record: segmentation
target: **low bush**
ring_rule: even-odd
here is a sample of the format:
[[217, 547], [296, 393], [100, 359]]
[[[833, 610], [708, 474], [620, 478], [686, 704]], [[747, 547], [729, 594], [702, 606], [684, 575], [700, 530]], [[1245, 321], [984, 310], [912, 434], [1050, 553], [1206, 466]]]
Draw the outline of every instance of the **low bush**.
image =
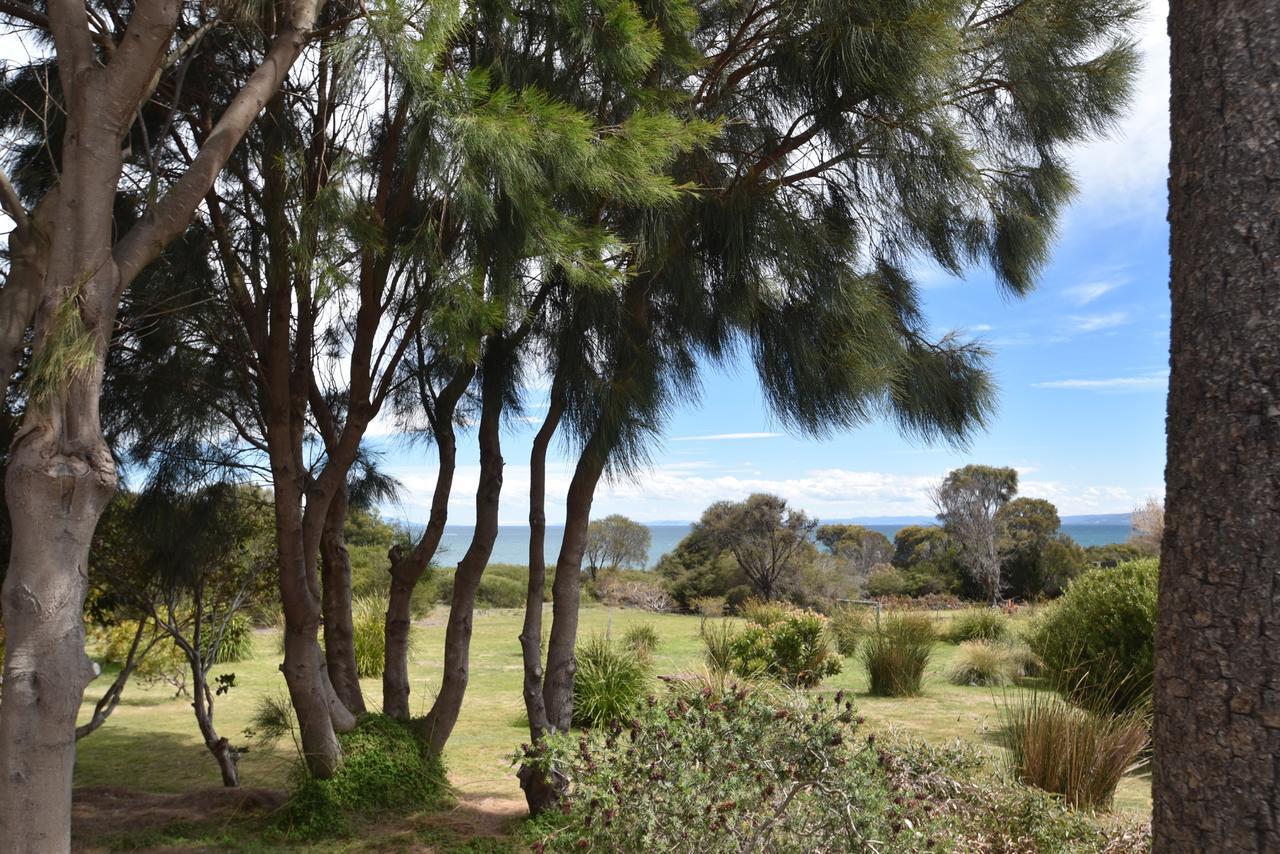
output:
[[[509, 564], [490, 564], [485, 570], [477, 590], [475, 605], [478, 609], [523, 608], [526, 604], [528, 584], [528, 566]], [[436, 571], [432, 586], [433, 594], [436, 602], [447, 605], [452, 601], [454, 573], [452, 569]], [[554, 572], [549, 566], [544, 584], [543, 601], [550, 601]]]
[[623, 646], [635, 654], [646, 658], [651, 657], [660, 644], [660, 636], [653, 624], [645, 622], [633, 625], [624, 632], [622, 639]]
[[638, 704], [649, 685], [649, 670], [648, 661], [631, 650], [600, 637], [593, 637], [580, 644], [575, 653], [577, 665], [574, 677], [573, 725], [580, 726], [599, 726], [626, 717]]
[[1013, 668], [1008, 647], [985, 640], [976, 640], [961, 643], [956, 661], [948, 673], [948, 680], [957, 685], [980, 686], [1004, 686], [1013, 674]]
[[1016, 678], [1033, 678], [1042, 676], [1044, 672], [1044, 664], [1034, 652], [1024, 643], [1017, 642], [1008, 645], [1008, 656], [1012, 675]]
[[[133, 677], [145, 684], [168, 683], [180, 694], [186, 693], [186, 682], [190, 664], [181, 649], [152, 623], [145, 630], [138, 649], [139, 654], [146, 652], [136, 662]], [[138, 629], [138, 622], [133, 620], [121, 620], [109, 626], [100, 628], [94, 632], [94, 641], [104, 662], [123, 667]]]
[[644, 571], [609, 571], [601, 573], [591, 586], [597, 599], [607, 606], [630, 608], [658, 613], [667, 613], [677, 610], [677, 603], [663, 586], [659, 577]]
[[216, 664], [225, 664], [251, 660], [254, 655], [254, 627], [248, 616], [237, 614], [231, 617], [224, 630], [217, 650]]
[[1062, 796], [1071, 806], [1104, 809], [1111, 807], [1117, 786], [1122, 776], [1133, 769], [1148, 740], [1148, 720], [1139, 713], [1095, 713], [1071, 704], [1060, 697], [1042, 692], [1032, 692], [1006, 702], [1003, 711], [1005, 726], [1004, 738], [1009, 749], [1012, 769], [1022, 782]]
[[945, 851], [1146, 852], [1150, 843], [1148, 829], [1112, 823], [1102, 826], [1042, 793], [989, 773], [985, 758], [973, 748], [879, 741], [862, 733], [854, 705], [838, 693], [833, 700], [792, 693], [772, 695], [733, 685], [726, 690], [680, 686], [649, 702], [628, 721], [583, 735], [556, 734], [516, 758], [564, 779], [568, 794], [559, 805], [524, 826], [533, 850], [640, 851]]
[[916, 696], [922, 692], [923, 676], [937, 641], [937, 633], [932, 620], [923, 614], [893, 613], [883, 619], [881, 629], [867, 637], [863, 645], [862, 658], [869, 677], [869, 690], [872, 695], [889, 697]]
[[690, 604], [692, 611], [705, 617], [719, 618], [725, 616], [727, 603], [725, 597], [719, 596], [707, 596], [691, 599]]
[[699, 633], [705, 647], [706, 666], [714, 673], [723, 674], [733, 671], [733, 643], [737, 635], [737, 630], [729, 619], [710, 620], [704, 618], [700, 623]]
[[767, 676], [792, 687], [805, 688], [816, 686], [825, 678], [842, 670], [841, 659], [832, 653], [827, 634], [827, 619], [813, 612], [790, 611], [784, 618], [767, 626], [750, 625], [731, 640], [731, 669], [738, 675], [748, 678]]
[[342, 835], [350, 832], [352, 819], [364, 819], [392, 811], [401, 812], [438, 806], [446, 799], [448, 783], [440, 758], [425, 749], [425, 743], [414, 734], [408, 725], [382, 715], [365, 715], [353, 730], [339, 735], [344, 757], [343, 763], [333, 777], [323, 780], [312, 777], [301, 763], [291, 776], [292, 790], [289, 800], [279, 814], [280, 827], [288, 836], [302, 840]]
[[881, 604], [883, 608], [894, 611], [939, 611], [962, 610], [973, 606], [956, 595], [947, 593], [933, 593], [919, 596], [884, 596], [876, 597]]
[[1061, 598], [1038, 613], [1026, 637], [1029, 647], [1044, 663], [1046, 674], [1055, 687], [1088, 708], [1109, 708], [1115, 712], [1142, 708], [1149, 703], [1152, 684], [1158, 561], [1150, 559], [1087, 571], [1070, 584]]
[[830, 615], [828, 625], [837, 650], [840, 655], [847, 658], [856, 654], [861, 639], [868, 631], [869, 612], [865, 607], [845, 604], [835, 607]]
[[[352, 608], [353, 642], [357, 671], [360, 678], [370, 678], [382, 676], [385, 663], [385, 618], [386, 606], [385, 602], [368, 595], [353, 600]], [[412, 644], [412, 629], [409, 637]]]
[[738, 612], [747, 622], [763, 628], [768, 628], [786, 619], [796, 612], [796, 608], [785, 602], [756, 599], [754, 598], [745, 602], [739, 607]]
[[901, 570], [890, 566], [882, 566], [873, 570], [867, 578], [866, 589], [867, 595], [872, 598], [906, 595], [912, 586], [907, 574]]
[[946, 641], [957, 644], [973, 641], [983, 641], [996, 642], [1005, 640], [1009, 636], [1008, 619], [1003, 613], [992, 608], [968, 608], [953, 615], [945, 633]]

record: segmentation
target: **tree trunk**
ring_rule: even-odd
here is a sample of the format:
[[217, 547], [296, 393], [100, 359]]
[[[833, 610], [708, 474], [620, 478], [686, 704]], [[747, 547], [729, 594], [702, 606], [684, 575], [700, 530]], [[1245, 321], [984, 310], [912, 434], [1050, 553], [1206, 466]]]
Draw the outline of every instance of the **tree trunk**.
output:
[[[437, 447], [439, 467], [427, 526], [413, 550], [406, 555], [395, 547], [389, 555], [391, 584], [385, 627], [385, 658], [383, 680], [383, 713], [399, 720], [410, 719], [409, 700], [408, 650], [410, 641], [412, 592], [436, 554], [448, 517], [448, 507], [456, 466], [456, 439], [453, 423], [457, 405], [476, 372], [473, 364], [459, 369], [435, 400], [430, 419]], [[423, 400], [430, 398], [424, 381], [421, 391]]]
[[[521, 644], [524, 675], [523, 691], [532, 742], [537, 743], [550, 729], [543, 693], [542, 638], [542, 620], [546, 571], [545, 562], [545, 490], [547, 450], [564, 412], [565, 402], [557, 384], [553, 383], [547, 415], [533, 440], [530, 458], [529, 573], [524, 621], [519, 640]], [[532, 766], [522, 765], [518, 773], [530, 813], [536, 816], [554, 803], [559, 794], [552, 782]]]
[[1177, 0], [1171, 6], [1172, 65], [1171, 240], [1172, 351], [1168, 419], [1167, 488], [1156, 647], [1153, 799], [1155, 852], [1280, 851], [1280, 642], [1280, 353], [1280, 137], [1275, 130], [1280, 108], [1280, 1], [1258, 0], [1206, 4]]
[[344, 483], [331, 501], [321, 536], [320, 549], [324, 649], [329, 678], [339, 699], [355, 715], [364, 714], [366, 708], [360, 685], [355, 653], [352, 611], [351, 576], [350, 562], [343, 531], [348, 509], [348, 492]]
[[469, 651], [476, 594], [498, 532], [498, 513], [503, 474], [500, 435], [507, 353], [505, 344], [496, 340], [490, 344], [490, 352], [486, 355], [482, 383], [481, 419], [478, 430], [480, 474], [476, 495], [476, 520], [472, 541], [455, 571], [449, 616], [446, 630], [441, 688], [432, 707], [422, 725], [429, 747], [435, 753], [441, 753], [456, 724], [469, 679]]
[[[239, 751], [232, 747], [227, 739], [218, 735], [213, 723], [213, 696], [209, 689], [207, 675], [203, 668], [203, 663], [198, 657], [192, 661], [193, 685], [193, 700], [192, 704], [198, 726], [206, 746], [217, 762], [225, 787], [238, 787], [240, 783], [237, 766]], [[192, 655], [188, 650], [188, 658]]]

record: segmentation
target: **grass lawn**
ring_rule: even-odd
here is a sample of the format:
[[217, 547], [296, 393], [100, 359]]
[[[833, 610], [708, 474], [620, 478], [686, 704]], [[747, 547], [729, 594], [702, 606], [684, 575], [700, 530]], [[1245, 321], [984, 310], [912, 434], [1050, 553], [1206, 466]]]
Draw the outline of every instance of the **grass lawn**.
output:
[[[528, 736], [521, 695], [522, 669], [518, 640], [523, 613], [513, 609], [478, 613], [474, 625], [470, 687], [445, 758], [452, 781], [464, 803], [498, 804], [508, 812], [518, 812], [524, 802], [508, 758]], [[188, 699], [175, 696], [171, 686], [128, 685], [119, 706], [107, 723], [78, 745], [76, 786], [119, 787], [158, 794], [216, 788], [221, 781], [214, 760], [202, 745]], [[993, 689], [950, 685], [945, 676], [958, 648], [940, 643], [928, 670], [924, 696], [904, 700], [867, 697], [867, 678], [858, 659], [846, 659], [843, 672], [823, 683], [821, 691], [853, 690], [860, 710], [871, 725], [883, 731], [897, 730], [934, 741], [960, 739], [986, 746], [993, 754], [999, 754], [1000, 703], [1005, 695], [1025, 688]], [[589, 607], [582, 612], [581, 636], [610, 631], [618, 635], [633, 623], [653, 623], [663, 640], [654, 655], [656, 674], [673, 674], [701, 667], [702, 648], [697, 617]], [[220, 734], [240, 744], [257, 697], [285, 690], [276, 631], [258, 632], [255, 659], [218, 669], [236, 673], [235, 688], [217, 700], [215, 721]], [[415, 625], [411, 705], [415, 715], [426, 711], [438, 684], [444, 628], [443, 611]], [[266, 750], [255, 748], [240, 761], [244, 786], [283, 788], [294, 757], [293, 745], [281, 742]], [[1150, 814], [1150, 777], [1134, 776], [1122, 781], [1117, 797], [1117, 811]], [[86, 691], [83, 719], [87, 719], [110, 678], [103, 675]], [[380, 679], [364, 681], [366, 700], [376, 709], [381, 697]]]

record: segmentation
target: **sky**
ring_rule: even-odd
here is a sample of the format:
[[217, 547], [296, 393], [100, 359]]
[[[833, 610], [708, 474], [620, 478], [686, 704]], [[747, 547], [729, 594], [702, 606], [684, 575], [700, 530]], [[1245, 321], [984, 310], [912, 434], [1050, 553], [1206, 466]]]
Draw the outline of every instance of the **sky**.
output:
[[[992, 366], [999, 389], [998, 409], [987, 430], [962, 450], [910, 441], [885, 424], [872, 424], [822, 440], [792, 435], [767, 411], [751, 368], [747, 364], [707, 370], [699, 402], [683, 406], [666, 425], [664, 440], [651, 447], [651, 464], [634, 477], [600, 484], [593, 503], [593, 518], [617, 512], [647, 522], [694, 520], [713, 501], [772, 491], [821, 519], [933, 515], [927, 492], [951, 469], [970, 463], [1011, 466], [1020, 472], [1020, 494], [1052, 500], [1063, 515], [1128, 512], [1148, 497], [1163, 497], [1164, 421], [1169, 349], [1168, 234], [1165, 218], [1168, 138], [1167, 0], [1152, 3], [1137, 34], [1144, 62], [1129, 115], [1109, 137], [1080, 146], [1072, 157], [1080, 193], [1062, 220], [1057, 244], [1037, 290], [1023, 300], [1002, 297], [989, 270], [973, 269], [960, 279], [930, 268], [917, 270], [933, 331], [961, 330], [994, 350]], [[425, 522], [436, 471], [433, 448], [407, 447], [388, 437], [378, 440], [388, 470], [405, 485], [399, 502], [382, 508], [388, 516]], [[528, 455], [535, 424], [516, 419], [503, 434], [505, 467], [500, 521], [523, 525], [527, 517]], [[475, 443], [470, 436], [461, 445], [449, 522], [466, 526], [474, 520], [474, 491], [478, 478]], [[547, 518], [553, 524], [563, 521], [565, 493], [572, 473], [572, 448], [556, 445], [548, 462]]]
[[[706, 369], [700, 400], [678, 409], [650, 450], [650, 464], [633, 477], [601, 483], [592, 506], [594, 518], [616, 512], [647, 522], [694, 520], [714, 500], [743, 498], [754, 492], [775, 492], [820, 519], [933, 515], [927, 493], [949, 470], [969, 463], [1014, 466], [1020, 473], [1022, 495], [1051, 499], [1064, 515], [1127, 512], [1150, 496], [1163, 496], [1165, 391], [1167, 386], [1169, 327], [1167, 227], [1165, 217], [1168, 140], [1168, 85], [1167, 0], [1154, 0], [1137, 33], [1144, 62], [1129, 115], [1111, 135], [1079, 147], [1071, 156], [1080, 193], [1061, 221], [1058, 241], [1037, 290], [1022, 300], [1001, 296], [989, 271], [976, 267], [959, 279], [929, 267], [915, 270], [935, 335], [954, 329], [984, 342], [995, 353], [991, 364], [999, 390], [998, 409], [987, 430], [964, 449], [928, 445], [901, 436], [891, 426], [874, 423], [821, 440], [791, 434], [768, 412], [751, 369], [744, 363]], [[394, 437], [381, 420], [371, 443], [384, 454], [384, 467], [404, 485], [399, 500], [382, 508], [386, 516], [424, 522], [436, 473], [433, 447], [411, 446]], [[524, 524], [527, 517], [528, 453], [539, 410], [535, 389], [525, 419], [512, 419], [504, 433], [503, 524]], [[474, 435], [464, 435], [461, 440], [449, 522], [466, 526], [474, 520], [474, 491], [479, 476]], [[548, 463], [547, 516], [552, 525], [564, 520], [564, 496], [572, 473], [573, 449], [557, 443]], [[0, 58], [20, 59], [26, 50], [12, 38], [0, 41]]]

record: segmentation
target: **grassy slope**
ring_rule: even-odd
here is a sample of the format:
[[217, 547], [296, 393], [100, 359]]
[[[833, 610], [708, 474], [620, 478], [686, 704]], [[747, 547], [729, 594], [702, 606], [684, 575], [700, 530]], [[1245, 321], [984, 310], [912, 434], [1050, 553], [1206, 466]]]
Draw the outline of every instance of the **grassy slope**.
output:
[[[121, 786], [156, 792], [172, 792], [218, 786], [217, 767], [200, 740], [188, 699], [175, 698], [172, 687], [131, 684], [111, 719], [97, 732], [79, 744], [76, 785]], [[506, 610], [481, 613], [475, 621], [469, 692], [446, 757], [452, 782], [470, 798], [521, 799], [508, 756], [528, 737], [521, 697], [520, 611]], [[953, 686], [944, 677], [957, 648], [941, 643], [929, 668], [925, 696], [906, 700], [866, 697], [866, 677], [857, 659], [846, 660], [844, 672], [822, 684], [822, 691], [853, 690], [867, 720], [883, 730], [894, 728], [932, 740], [959, 739], [988, 745], [994, 753], [1002, 750], [997, 743], [1001, 690]], [[596, 608], [583, 611], [582, 633], [621, 632], [636, 622], [654, 623], [663, 640], [655, 655], [655, 673], [667, 675], [700, 667], [702, 655], [698, 618]], [[220, 734], [239, 744], [257, 696], [284, 690], [275, 632], [258, 633], [256, 658], [222, 668], [236, 673], [236, 688], [218, 700], [216, 721]], [[416, 629], [411, 707], [416, 715], [427, 709], [439, 677], [439, 655], [444, 634], [440, 611]], [[283, 742], [268, 750], [252, 750], [241, 762], [243, 783], [249, 786], [283, 786], [292, 756], [292, 746]], [[1120, 810], [1150, 813], [1150, 778], [1132, 776], [1122, 782], [1116, 804]], [[87, 691], [83, 715], [86, 720], [109, 679], [101, 677]], [[380, 680], [365, 681], [365, 696], [375, 708], [381, 697]]]

